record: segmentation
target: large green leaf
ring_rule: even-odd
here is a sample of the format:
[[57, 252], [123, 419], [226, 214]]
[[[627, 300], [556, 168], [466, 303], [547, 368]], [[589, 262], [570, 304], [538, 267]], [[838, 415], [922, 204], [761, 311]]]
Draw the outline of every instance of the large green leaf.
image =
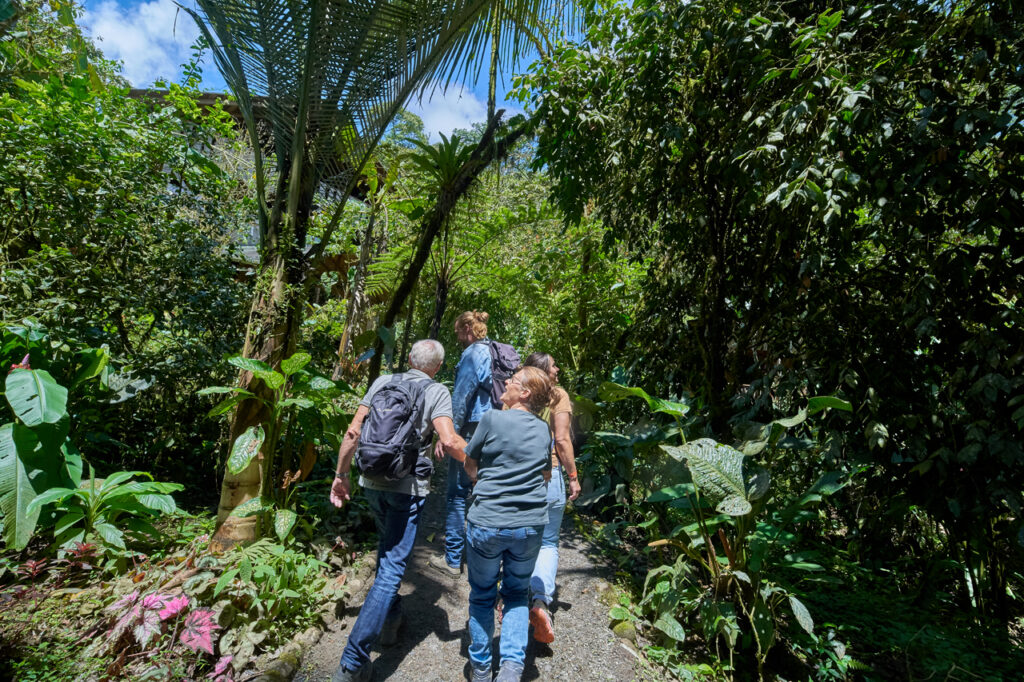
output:
[[717, 501], [732, 496], [746, 497], [743, 475], [743, 455], [734, 449], [708, 438], [702, 438], [680, 446], [661, 446], [665, 451], [677, 460], [685, 460], [694, 482], [705, 496]]
[[76, 487], [80, 485], [82, 479], [83, 465], [82, 455], [74, 444], [69, 440], [65, 440], [61, 447], [61, 452], [63, 456], [63, 468], [61, 477], [65, 479], [63, 482]]
[[646, 401], [652, 412], [659, 412], [668, 414], [678, 417], [683, 417], [690, 409], [689, 405], [681, 402], [667, 400], [651, 396], [640, 387], [628, 387], [612, 382], [603, 382], [599, 388], [599, 397], [608, 402], [614, 402], [633, 397], [639, 397]]
[[286, 380], [285, 376], [277, 371], [266, 373], [267, 372], [255, 373], [254, 375], [265, 382], [268, 387], [273, 390], [276, 390], [280, 388], [285, 384]]
[[0, 511], [3, 515], [3, 538], [8, 548], [19, 550], [26, 546], [34, 533], [39, 514], [39, 508], [29, 509], [30, 504], [40, 491], [35, 488], [33, 481], [39, 472], [31, 465], [32, 455], [39, 443], [30, 429], [20, 424], [8, 423], [0, 427]]
[[68, 488], [51, 488], [33, 498], [27, 505], [26, 510], [28, 513], [37, 512], [45, 505], [50, 503], [59, 501], [74, 494], [75, 490]]
[[101, 374], [103, 370], [109, 362], [110, 358], [110, 352], [105, 348], [90, 348], [77, 352], [78, 366], [72, 385], [74, 387]]
[[177, 509], [176, 504], [173, 497], [169, 495], [157, 494], [143, 494], [138, 496], [139, 503], [148, 508], [168, 514], [174, 513]]
[[257, 455], [265, 439], [265, 433], [261, 424], [247, 428], [235, 441], [227, 462], [227, 468], [230, 473], [235, 474], [241, 473]]
[[807, 414], [810, 416], [829, 408], [835, 409], [843, 411], [852, 412], [852, 403], [833, 396], [818, 396], [813, 397], [808, 400]]
[[230, 516], [242, 517], [246, 517], [263, 512], [263, 511], [272, 507], [271, 502], [258, 497], [249, 500], [239, 505], [231, 512]]
[[789, 602], [794, 616], [798, 623], [809, 635], [813, 635], [813, 630], [814, 624], [812, 616], [804, 604], [793, 595], [789, 595]]
[[759, 595], [755, 600], [751, 610], [751, 619], [754, 633], [760, 645], [762, 656], [766, 656], [770, 648], [774, 645], [776, 633], [775, 620], [773, 611]]
[[252, 372], [253, 374], [262, 373], [268, 373], [273, 371], [273, 368], [268, 364], [259, 360], [237, 356], [228, 357], [228, 363], [246, 371]]
[[264, 381], [270, 389], [275, 390], [284, 385], [286, 379], [284, 375], [278, 372], [274, 371], [270, 365], [262, 361], [250, 358], [246, 358], [239, 356], [233, 356], [228, 359], [229, 363], [243, 370], [251, 372], [255, 377]]
[[663, 613], [654, 621], [653, 626], [667, 635], [672, 639], [681, 642], [685, 641], [686, 635], [684, 628], [670, 613]]
[[282, 361], [281, 366], [281, 371], [284, 375], [289, 376], [302, 369], [311, 361], [311, 356], [309, 353], [299, 352]]
[[280, 509], [275, 512], [274, 521], [274, 526], [275, 532], [279, 540], [284, 542], [293, 530], [299, 516], [293, 511], [289, 509]]
[[106, 544], [116, 547], [120, 549], [125, 549], [125, 544], [122, 531], [121, 531], [110, 523], [103, 522], [95, 524], [94, 529]]
[[661, 502], [670, 501], [685, 497], [693, 494], [695, 489], [693, 484], [689, 483], [685, 483], [666, 487], [652, 493], [647, 498], [646, 502]]
[[246, 399], [244, 396], [234, 395], [225, 399], [213, 407], [207, 414], [207, 416], [213, 418], [227, 413], [237, 405]]
[[741, 452], [708, 438], [703, 438], [678, 446], [661, 445], [662, 449], [675, 459], [685, 461], [694, 482], [702, 494], [715, 504], [717, 512], [734, 516], [741, 516], [752, 512], [752, 503], [765, 496], [771, 479], [767, 470], [758, 466], [745, 467], [747, 459]]
[[58, 423], [66, 414], [68, 391], [62, 386], [45, 370], [34, 370], [16, 369], [8, 375], [5, 383], [6, 397], [16, 416], [27, 426], [35, 426], [45, 423]]

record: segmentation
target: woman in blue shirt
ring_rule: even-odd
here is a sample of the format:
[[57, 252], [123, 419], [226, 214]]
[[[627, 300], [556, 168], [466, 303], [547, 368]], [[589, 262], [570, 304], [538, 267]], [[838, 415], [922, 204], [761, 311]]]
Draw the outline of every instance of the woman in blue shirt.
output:
[[[468, 311], [461, 314], [455, 321], [455, 333], [464, 350], [456, 368], [456, 374], [452, 397], [454, 426], [457, 433], [467, 441], [471, 438], [484, 414], [492, 409], [490, 389], [491, 385], [491, 357], [487, 342], [487, 327], [488, 313], [481, 311]], [[454, 460], [449, 460], [446, 505], [445, 557], [432, 557], [428, 564], [455, 578], [460, 575], [466, 539], [465, 521], [467, 497], [471, 489], [470, 483], [462, 466]]]

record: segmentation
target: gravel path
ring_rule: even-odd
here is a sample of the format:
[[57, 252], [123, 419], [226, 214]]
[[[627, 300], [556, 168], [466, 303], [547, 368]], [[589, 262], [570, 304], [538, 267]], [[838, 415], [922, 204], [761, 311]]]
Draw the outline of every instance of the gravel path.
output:
[[[443, 553], [445, 496], [443, 473], [435, 474], [416, 545], [401, 588], [405, 621], [397, 644], [383, 649], [378, 646], [374, 655], [374, 680], [468, 680], [469, 668], [467, 654], [468, 583], [464, 574], [459, 580], [444, 575], [426, 564], [431, 556]], [[631, 680], [648, 678], [635, 655], [608, 629], [607, 606], [598, 600], [598, 593], [613, 572], [601, 561], [596, 551], [574, 530], [568, 513], [562, 531], [557, 597], [552, 609], [556, 638], [550, 646], [530, 641], [523, 680]], [[295, 679], [301, 682], [322, 682], [332, 678], [372, 575], [348, 602], [343, 615], [306, 655]]]

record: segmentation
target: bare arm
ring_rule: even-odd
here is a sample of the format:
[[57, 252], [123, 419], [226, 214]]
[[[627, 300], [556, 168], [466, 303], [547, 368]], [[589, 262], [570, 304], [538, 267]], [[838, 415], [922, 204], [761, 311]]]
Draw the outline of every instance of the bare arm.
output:
[[555, 447], [556, 455], [569, 478], [570, 500], [575, 500], [580, 493], [581, 489], [577, 476], [577, 472], [571, 438], [571, 412], [559, 412], [554, 415]]
[[344, 436], [339, 450], [336, 468], [336, 475], [333, 481], [329, 497], [332, 503], [340, 509], [350, 498], [350, 485], [349, 474], [351, 463], [357, 447], [362, 425], [368, 413], [368, 408], [364, 406], [359, 406]]
[[477, 480], [478, 469], [477, 460], [466, 457], [463, 462], [464, 468], [471, 481], [475, 483]]
[[438, 441], [435, 447], [435, 457], [439, 459], [446, 453], [457, 460], [462, 462], [465, 458], [464, 450], [467, 444], [465, 440], [456, 433], [452, 419], [446, 416], [436, 418], [432, 420], [433, 426], [438, 435]]
[[452, 420], [446, 417], [433, 420], [433, 424], [439, 435], [439, 440], [435, 452], [438, 456], [441, 451], [457, 461], [462, 462], [468, 476], [475, 484], [477, 472], [477, 462], [466, 455], [465, 448], [469, 445], [464, 439], [455, 433]]

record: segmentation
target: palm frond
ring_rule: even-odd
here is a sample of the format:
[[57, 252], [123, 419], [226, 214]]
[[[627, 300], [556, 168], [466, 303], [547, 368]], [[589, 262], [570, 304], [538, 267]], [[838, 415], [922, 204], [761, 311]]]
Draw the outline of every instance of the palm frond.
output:
[[[534, 9], [542, 0], [195, 0], [199, 10], [185, 9], [193, 16], [210, 45], [215, 63], [238, 100], [254, 149], [261, 150], [256, 111], [268, 126], [278, 174], [297, 184], [296, 170], [315, 185], [328, 179], [335, 188], [350, 188], [388, 125], [414, 89], [428, 83], [438, 73], [453, 73], [480, 40], [490, 11], [500, 2], [504, 11], [520, 16]], [[261, 224], [269, 218], [267, 201], [261, 207]], [[257, 178], [263, 177], [262, 160], [257, 160]], [[258, 187], [262, 198], [267, 197], [265, 187]]]
[[437, 71], [446, 87], [453, 81], [464, 82], [471, 78], [478, 78], [482, 69], [489, 61], [492, 36], [496, 33], [499, 39], [499, 58], [505, 69], [515, 69], [527, 53], [525, 40], [538, 48], [551, 43], [550, 34], [558, 35], [582, 29], [583, 14], [581, 4], [571, 0], [494, 0], [489, 3], [485, 19], [473, 25], [455, 49], [444, 57]]

